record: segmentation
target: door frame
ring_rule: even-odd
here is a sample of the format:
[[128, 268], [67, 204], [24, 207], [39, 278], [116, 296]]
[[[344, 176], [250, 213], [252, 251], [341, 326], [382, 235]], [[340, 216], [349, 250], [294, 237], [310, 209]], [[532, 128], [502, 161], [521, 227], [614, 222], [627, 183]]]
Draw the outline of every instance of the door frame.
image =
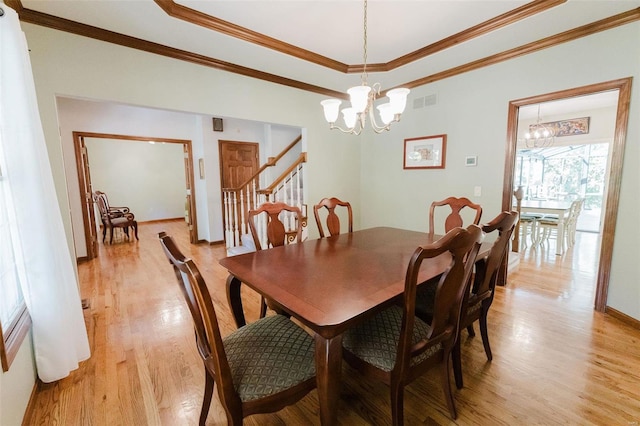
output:
[[603, 222], [600, 255], [596, 286], [594, 309], [599, 312], [605, 312], [611, 271], [611, 266], [622, 176], [622, 169], [624, 157], [631, 91], [632, 77], [589, 85], [511, 101], [509, 103], [505, 157], [505, 170], [502, 203], [502, 210], [511, 210], [514, 187], [514, 175], [517, 146], [517, 133], [519, 108], [526, 105], [535, 104], [615, 90], [619, 90], [615, 129], [611, 152], [610, 174], [608, 180], [606, 201]]
[[185, 166], [186, 191], [189, 201], [189, 224], [190, 242], [196, 244], [198, 240], [196, 213], [196, 196], [194, 187], [193, 162], [191, 140], [139, 136], [72, 131], [76, 163], [76, 169], [78, 178], [85, 238], [85, 242], [87, 250], [87, 257], [80, 260], [89, 260], [97, 256], [97, 241], [93, 241], [97, 236], [96, 222], [93, 211], [87, 208], [88, 204], [85, 199], [87, 195], [85, 189], [89, 188], [93, 207], [91, 178], [89, 170], [88, 158], [85, 166], [82, 155], [84, 138], [114, 139], [141, 142], [153, 142], [178, 143], [183, 145]]

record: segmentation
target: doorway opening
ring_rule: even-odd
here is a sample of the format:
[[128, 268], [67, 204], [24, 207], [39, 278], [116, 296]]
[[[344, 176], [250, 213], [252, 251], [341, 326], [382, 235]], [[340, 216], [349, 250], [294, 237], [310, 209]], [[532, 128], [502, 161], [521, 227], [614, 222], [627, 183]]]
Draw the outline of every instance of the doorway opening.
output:
[[615, 125], [613, 138], [610, 149], [610, 173], [604, 189], [604, 199], [602, 233], [594, 305], [595, 311], [604, 312], [606, 308], [607, 295], [611, 271], [611, 265], [620, 193], [620, 186], [622, 175], [622, 169], [631, 91], [631, 78], [626, 78], [532, 97], [509, 102], [503, 195], [503, 210], [511, 209], [514, 192], [517, 188], [515, 178], [516, 160], [518, 148], [518, 124], [520, 110], [525, 107], [554, 101], [574, 99], [593, 94], [617, 91], [618, 95], [615, 117]]
[[[82, 213], [87, 256], [78, 260], [89, 260], [97, 257], [98, 243], [96, 219], [92, 194], [94, 190], [92, 185], [89, 158], [85, 138], [104, 140], [121, 140], [133, 142], [181, 144], [184, 161], [185, 191], [185, 220], [188, 225], [191, 243], [197, 243], [196, 199], [193, 187], [193, 161], [191, 141], [187, 140], [107, 134], [84, 132], [73, 132], [74, 148], [77, 166], [79, 187], [82, 198]], [[113, 156], [122, 155], [117, 153]]]

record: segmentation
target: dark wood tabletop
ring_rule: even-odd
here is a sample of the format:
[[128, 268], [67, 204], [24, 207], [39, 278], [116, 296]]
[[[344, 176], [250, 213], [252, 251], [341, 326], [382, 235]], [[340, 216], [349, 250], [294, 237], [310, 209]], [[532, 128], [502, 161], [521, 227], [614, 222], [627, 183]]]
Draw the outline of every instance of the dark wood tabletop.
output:
[[[318, 393], [322, 424], [335, 424], [339, 391], [342, 351], [341, 334], [348, 328], [388, 306], [403, 294], [406, 270], [411, 256], [418, 246], [428, 244], [440, 237], [425, 233], [386, 227], [378, 227], [270, 249], [221, 259], [219, 263], [231, 273], [226, 283], [229, 301], [238, 327], [245, 325], [240, 296], [240, 287], [243, 283], [274, 302], [315, 332]], [[450, 263], [450, 256], [445, 254], [433, 259], [425, 259], [418, 283], [440, 275]]]

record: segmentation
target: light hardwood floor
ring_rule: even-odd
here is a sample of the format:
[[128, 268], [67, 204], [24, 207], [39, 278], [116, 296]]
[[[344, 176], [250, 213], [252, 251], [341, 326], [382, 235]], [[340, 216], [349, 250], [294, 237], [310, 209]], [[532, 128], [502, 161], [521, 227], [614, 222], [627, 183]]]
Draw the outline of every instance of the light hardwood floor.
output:
[[[499, 288], [489, 316], [489, 330], [494, 359], [487, 363], [480, 336], [471, 339], [463, 332], [462, 350], [465, 387], [454, 392], [459, 417], [454, 423], [448, 416], [437, 372], [430, 373], [405, 388], [405, 417], [407, 425], [638, 425], [640, 421], [640, 331], [606, 315], [593, 312], [596, 234], [580, 234], [579, 249], [558, 257], [553, 246], [522, 251], [519, 269], [509, 276], [508, 287]], [[33, 425], [197, 425], [204, 383], [203, 366], [197, 354], [190, 316], [156, 235], [163, 230], [175, 237], [183, 251], [194, 259], [206, 279], [218, 311], [223, 334], [235, 330], [224, 292], [226, 273], [217, 263], [225, 254], [222, 246], [190, 245], [183, 221], [139, 225], [140, 241], [101, 245], [99, 257], [79, 266], [82, 297], [91, 301], [85, 315], [93, 356], [67, 378], [53, 384], [39, 384], [26, 424]], [[379, 382], [364, 380], [345, 365], [340, 398], [339, 424], [344, 425], [390, 424], [389, 389]], [[274, 414], [256, 415], [244, 419], [246, 425], [319, 425], [317, 394], [313, 391], [300, 402]], [[225, 416], [215, 394], [207, 425], [226, 425]], [[257, 317], [259, 299], [248, 290], [244, 294], [250, 321]]]

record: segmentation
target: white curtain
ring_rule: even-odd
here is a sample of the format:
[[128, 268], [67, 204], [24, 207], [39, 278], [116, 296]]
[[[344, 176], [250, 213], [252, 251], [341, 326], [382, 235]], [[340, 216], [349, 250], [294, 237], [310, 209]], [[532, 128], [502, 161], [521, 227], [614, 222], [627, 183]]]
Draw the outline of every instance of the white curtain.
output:
[[3, 175], [8, 181], [16, 218], [18, 239], [22, 249], [17, 255], [23, 263], [21, 282], [26, 304], [33, 322], [32, 333], [38, 376], [44, 382], [51, 382], [65, 377], [78, 366], [79, 362], [90, 357], [90, 352], [73, 260], [69, 252], [38, 110], [34, 83], [26, 40], [16, 12], [0, 2], [4, 15], [0, 17], [0, 155], [2, 155]]

